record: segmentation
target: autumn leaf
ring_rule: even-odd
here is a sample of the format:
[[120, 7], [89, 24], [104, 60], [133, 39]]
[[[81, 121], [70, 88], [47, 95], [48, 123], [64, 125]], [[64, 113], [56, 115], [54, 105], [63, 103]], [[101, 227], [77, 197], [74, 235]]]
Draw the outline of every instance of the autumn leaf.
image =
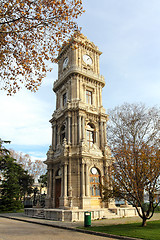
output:
[[[77, 26], [76, 20], [83, 12], [82, 2], [77, 0], [60, 1], [48, 0], [47, 1], [43, 0], [32, 1], [28, 0], [14, 0], [10, 1], [4, 0], [0, 0], [0, 7], [1, 12], [0, 17], [0, 62], [1, 66], [0, 85], [0, 89], [6, 90], [10, 96], [23, 86], [32, 91], [36, 91], [44, 78], [46, 72], [51, 70], [48, 66], [48, 62], [56, 62], [56, 58], [59, 50], [65, 41], [73, 35], [75, 30], [75, 26]], [[30, 56], [31, 61], [27, 61], [26, 57]], [[19, 74], [19, 69], [22, 69], [23, 74]], [[12, 83], [17, 80], [17, 85]]]
[[[155, 208], [159, 204], [160, 200], [156, 198], [156, 194], [160, 189], [160, 183], [159, 179], [160, 175], [160, 109], [155, 107], [149, 108], [142, 104], [128, 104], [126, 103], [121, 106], [116, 107], [109, 111], [108, 134], [108, 143], [111, 149], [114, 161], [112, 162], [108, 176], [111, 179], [105, 179], [106, 184], [104, 186], [104, 198], [107, 202], [111, 198], [115, 197], [116, 198], [126, 200], [137, 209], [138, 214], [142, 219], [142, 226], [145, 226], [147, 220], [153, 216]], [[145, 205], [145, 194], [148, 198], [148, 206]]]

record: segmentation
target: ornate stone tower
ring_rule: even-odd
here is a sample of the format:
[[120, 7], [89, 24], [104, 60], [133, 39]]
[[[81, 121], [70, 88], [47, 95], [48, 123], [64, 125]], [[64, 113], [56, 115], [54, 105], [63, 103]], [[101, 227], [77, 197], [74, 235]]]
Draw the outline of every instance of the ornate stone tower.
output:
[[46, 163], [48, 167], [48, 190], [46, 202], [46, 208], [73, 209], [97, 209], [105, 207], [101, 200], [101, 192], [99, 185], [103, 180], [103, 176], [108, 175], [108, 171], [111, 161], [111, 157], [106, 138], [106, 128], [107, 116], [102, 105], [102, 89], [105, 85], [104, 77], [100, 75], [99, 64], [99, 58], [101, 53], [94, 44], [81, 34], [78, 34], [73, 37], [67, 45], [63, 47], [58, 57], [58, 79], [54, 83], [53, 90], [56, 94], [56, 108], [50, 121], [52, 125], [52, 144], [47, 154], [47, 158]]

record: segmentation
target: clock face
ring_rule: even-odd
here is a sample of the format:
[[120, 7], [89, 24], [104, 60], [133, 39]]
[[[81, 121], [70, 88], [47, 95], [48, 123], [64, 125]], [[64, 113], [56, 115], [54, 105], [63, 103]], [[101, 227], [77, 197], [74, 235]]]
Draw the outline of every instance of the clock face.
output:
[[63, 68], [64, 70], [67, 66], [69, 61], [69, 58], [67, 56], [64, 60], [63, 64]]
[[60, 168], [58, 171], [58, 176], [61, 176], [62, 173]]
[[86, 54], [84, 55], [83, 56], [83, 60], [86, 64], [91, 65], [92, 64], [92, 60], [90, 56]]
[[92, 168], [91, 169], [91, 173], [94, 175], [98, 173], [97, 169], [94, 167]]

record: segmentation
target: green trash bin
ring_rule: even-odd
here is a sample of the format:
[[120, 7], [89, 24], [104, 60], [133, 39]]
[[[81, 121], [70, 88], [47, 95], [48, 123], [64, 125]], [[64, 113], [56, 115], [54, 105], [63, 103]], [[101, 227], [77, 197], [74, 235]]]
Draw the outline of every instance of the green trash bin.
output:
[[84, 227], [90, 227], [91, 225], [91, 212], [88, 212], [88, 211], [84, 213]]

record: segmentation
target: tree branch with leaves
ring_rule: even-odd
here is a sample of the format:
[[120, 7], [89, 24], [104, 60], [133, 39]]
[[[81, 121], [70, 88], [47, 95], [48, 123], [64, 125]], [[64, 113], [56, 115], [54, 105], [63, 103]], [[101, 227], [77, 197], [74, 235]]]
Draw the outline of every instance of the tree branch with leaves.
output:
[[1, 68], [0, 87], [8, 92], [8, 95], [14, 94], [24, 85], [29, 90], [36, 91], [41, 84], [42, 80], [46, 75], [47, 71], [51, 70], [48, 66], [48, 61], [55, 62], [56, 60], [57, 53], [63, 44], [65, 44], [78, 28], [76, 20], [83, 12], [82, 1], [80, 0], [11, 0], [13, 1], [2, 0], [0, 3], [0, 60]]
[[[124, 104], [123, 106], [117, 107], [109, 112], [110, 119], [108, 125], [108, 143], [111, 148], [114, 159], [111, 169], [111, 177], [109, 180], [112, 187], [108, 187], [108, 179], [105, 179], [106, 184], [103, 186], [104, 200], [108, 201], [113, 197], [127, 201], [136, 208], [139, 215], [142, 219], [142, 226], [146, 226], [146, 221], [152, 217], [156, 208], [159, 203], [155, 201], [156, 197], [156, 193], [160, 188], [159, 182], [160, 172], [160, 112], [158, 108], [147, 108], [142, 104]], [[148, 195], [148, 204], [146, 209], [144, 196]]]

